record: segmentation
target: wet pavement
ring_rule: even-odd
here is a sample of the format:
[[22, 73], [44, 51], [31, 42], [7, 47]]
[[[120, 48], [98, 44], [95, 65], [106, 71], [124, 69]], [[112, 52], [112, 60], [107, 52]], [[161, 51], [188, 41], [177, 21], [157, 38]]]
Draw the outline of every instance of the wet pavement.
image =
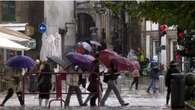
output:
[[0, 110], [172, 110], [168, 108], [154, 107], [139, 107], [135, 106], [125, 107], [68, 107], [64, 109], [65, 108], [55, 107], [51, 107], [50, 109], [48, 108], [43, 107], [39, 107], [35, 106], [37, 107], [9, 107], [1, 108], [0, 106]]
[[[165, 91], [161, 93], [153, 94], [148, 94], [146, 91], [148, 80], [140, 80], [141, 84], [140, 85], [139, 90], [130, 90], [128, 86], [127, 85], [133, 80], [123, 82], [127, 79], [125, 79], [119, 78], [119, 79], [118, 83], [123, 86], [119, 86], [121, 94], [121, 95], [125, 101], [129, 103], [129, 105], [124, 107], [121, 107], [115, 95], [112, 93], [106, 102], [104, 107], [88, 107], [90, 106], [82, 107], [78, 107], [78, 102], [76, 97], [74, 94], [71, 98], [70, 105], [70, 107], [66, 107], [66, 110], [171, 110], [170, 107], [165, 106]], [[19, 107], [19, 103], [15, 94], [12, 99], [11, 99], [7, 102], [5, 107], [0, 107], [0, 110], [62, 110], [64, 109], [60, 107], [60, 103], [58, 102], [53, 102], [50, 109], [43, 107], [39, 107], [38, 104], [38, 95], [29, 95], [25, 96], [25, 107]], [[3, 100], [5, 93], [1, 93], [3, 94], [0, 94], [0, 102]], [[83, 99], [84, 99], [88, 96], [86, 95], [82, 95]], [[51, 96], [51, 99], [55, 97], [56, 96]], [[64, 99], [67, 96], [63, 96]], [[104, 91], [105, 93], [105, 88]]]

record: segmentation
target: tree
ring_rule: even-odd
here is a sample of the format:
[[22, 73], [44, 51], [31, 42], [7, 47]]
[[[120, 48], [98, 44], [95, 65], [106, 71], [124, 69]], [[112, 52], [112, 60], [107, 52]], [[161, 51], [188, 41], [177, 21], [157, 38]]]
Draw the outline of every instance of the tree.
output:
[[[195, 39], [193, 38], [187, 40], [187, 39], [192, 31], [192, 29], [195, 29], [195, 2], [193, 1], [143, 1], [139, 2], [135, 1], [105, 1], [104, 3], [103, 1], [103, 6], [112, 10], [113, 14], [120, 16], [120, 11], [122, 8], [123, 4], [126, 4], [126, 10], [130, 16], [136, 17], [139, 18], [145, 18], [146, 20], [150, 20], [154, 22], [157, 22], [161, 24], [165, 24], [169, 26], [176, 25], [178, 27], [183, 29], [186, 30], [186, 36], [184, 40], [179, 42], [182, 42], [183, 44], [182, 46], [186, 46], [184, 44], [187, 44], [191, 42], [195, 42]], [[186, 53], [182, 55], [187, 56], [195, 56], [195, 51], [190, 51], [195, 49], [191, 48], [188, 48], [188, 54]]]

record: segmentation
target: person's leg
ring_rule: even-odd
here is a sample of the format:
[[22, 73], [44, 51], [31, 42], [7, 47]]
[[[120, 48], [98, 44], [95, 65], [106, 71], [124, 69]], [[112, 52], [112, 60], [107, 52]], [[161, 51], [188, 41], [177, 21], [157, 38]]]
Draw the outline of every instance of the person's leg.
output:
[[47, 107], [49, 100], [50, 99], [45, 99], [45, 107]]
[[135, 82], [135, 78], [134, 76], [133, 81], [131, 84], [130, 88], [131, 90]]
[[107, 83], [108, 87], [103, 97], [100, 102], [100, 105], [103, 106], [104, 106], [105, 102], [107, 99], [111, 91], [110, 82], [109, 80]]
[[154, 79], [153, 84], [153, 93], [156, 93], [158, 89], [157, 85], [158, 81], [157, 79]]
[[151, 88], [153, 85], [153, 79], [151, 78], [149, 82], [149, 87], [148, 85], [147, 92], [149, 93]]
[[171, 87], [168, 87], [167, 90], [166, 103], [168, 106], [169, 102], [171, 90]]
[[65, 104], [65, 106], [69, 106], [70, 100], [72, 94], [73, 88], [72, 86], [69, 86], [68, 93], [66, 97]]
[[138, 86], [139, 78], [137, 77], [135, 77], [135, 89], [138, 90]]
[[44, 99], [39, 98], [39, 106], [42, 106], [42, 100]]
[[20, 91], [16, 93], [19, 101], [21, 103], [19, 104], [23, 106], [24, 105], [24, 101], [22, 96], [22, 92]]
[[95, 93], [91, 98], [90, 102], [90, 106], [96, 106], [96, 100], [98, 97], [97, 93], [96, 95]]
[[4, 106], [4, 105], [8, 99], [9, 99], [13, 96], [13, 92], [14, 92], [12, 88], [9, 88], [6, 96], [5, 97], [5, 98], [1, 104], [0, 105], [0, 106]]
[[124, 105], [125, 103], [120, 94], [117, 87], [116, 86], [114, 82], [111, 84], [111, 87], [113, 90], [118, 100], [121, 105]]
[[82, 96], [81, 95], [81, 91], [79, 87], [80, 86], [75, 86], [75, 88], [77, 96], [78, 101], [81, 107], [83, 105]]
[[83, 105], [87, 105], [88, 101], [94, 96], [92, 95], [94, 94], [90, 93], [84, 102]]

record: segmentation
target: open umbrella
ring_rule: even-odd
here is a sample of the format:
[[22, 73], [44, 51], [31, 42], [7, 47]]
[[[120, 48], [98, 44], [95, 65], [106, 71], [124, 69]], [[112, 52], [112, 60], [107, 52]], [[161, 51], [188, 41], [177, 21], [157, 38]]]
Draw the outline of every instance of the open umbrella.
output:
[[52, 57], [48, 57], [48, 61], [49, 60], [57, 64], [58, 64], [63, 67], [67, 65], [70, 65], [71, 63], [67, 58], [63, 59], [58, 58], [60, 57], [53, 56]]
[[14, 68], [20, 68], [18, 69], [23, 68], [31, 68], [35, 65], [35, 61], [30, 57], [22, 55], [18, 55], [13, 57], [12, 57], [9, 59], [8, 60], [6, 64], [8, 66]]
[[87, 58], [86, 56], [79, 53], [73, 52], [69, 52], [66, 56], [70, 61], [71, 63], [77, 65], [81, 68], [84, 69], [91, 70], [93, 66], [93, 61], [92, 63], [91, 59]]
[[101, 44], [99, 42], [91, 40], [90, 43], [97, 46], [101, 46]]
[[100, 50], [99, 58], [100, 62], [104, 64], [105, 66], [109, 67], [110, 65], [111, 60], [114, 56], [115, 57], [119, 56], [117, 53], [111, 50], [106, 49], [101, 51]]
[[82, 46], [83, 48], [89, 52], [93, 51], [92, 50], [92, 48], [90, 44], [86, 42], [79, 42], [78, 44]]
[[117, 67], [118, 71], [131, 71], [131, 73], [134, 69], [135, 65], [132, 65], [134, 64], [130, 62], [127, 58], [120, 56], [115, 56], [117, 57], [112, 57], [111, 62]]

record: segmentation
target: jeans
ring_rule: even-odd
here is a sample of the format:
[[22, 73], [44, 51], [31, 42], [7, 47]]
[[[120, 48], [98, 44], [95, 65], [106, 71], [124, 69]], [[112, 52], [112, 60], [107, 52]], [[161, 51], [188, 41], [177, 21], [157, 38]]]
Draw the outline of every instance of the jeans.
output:
[[103, 106], [104, 106], [105, 102], [107, 99], [111, 91], [112, 89], [113, 91], [114, 92], [116, 96], [119, 101], [119, 102], [121, 105], [125, 104], [125, 103], [121, 96], [117, 87], [116, 88], [116, 84], [115, 80], [110, 80], [107, 82], [108, 86], [108, 87], [103, 97], [100, 102], [100, 105]]
[[65, 104], [65, 106], [69, 106], [70, 99], [72, 94], [73, 94], [75, 91], [78, 99], [78, 103], [79, 101], [80, 107], [83, 103], [81, 93], [81, 91], [79, 87], [77, 86], [69, 86], [68, 93], [66, 97]]
[[156, 85], [156, 84], [158, 80], [159, 79], [155, 79], [153, 78], [149, 80], [151, 81], [150, 82], [148, 87], [147, 92], [149, 92], [152, 87], [154, 94], [158, 89]]

